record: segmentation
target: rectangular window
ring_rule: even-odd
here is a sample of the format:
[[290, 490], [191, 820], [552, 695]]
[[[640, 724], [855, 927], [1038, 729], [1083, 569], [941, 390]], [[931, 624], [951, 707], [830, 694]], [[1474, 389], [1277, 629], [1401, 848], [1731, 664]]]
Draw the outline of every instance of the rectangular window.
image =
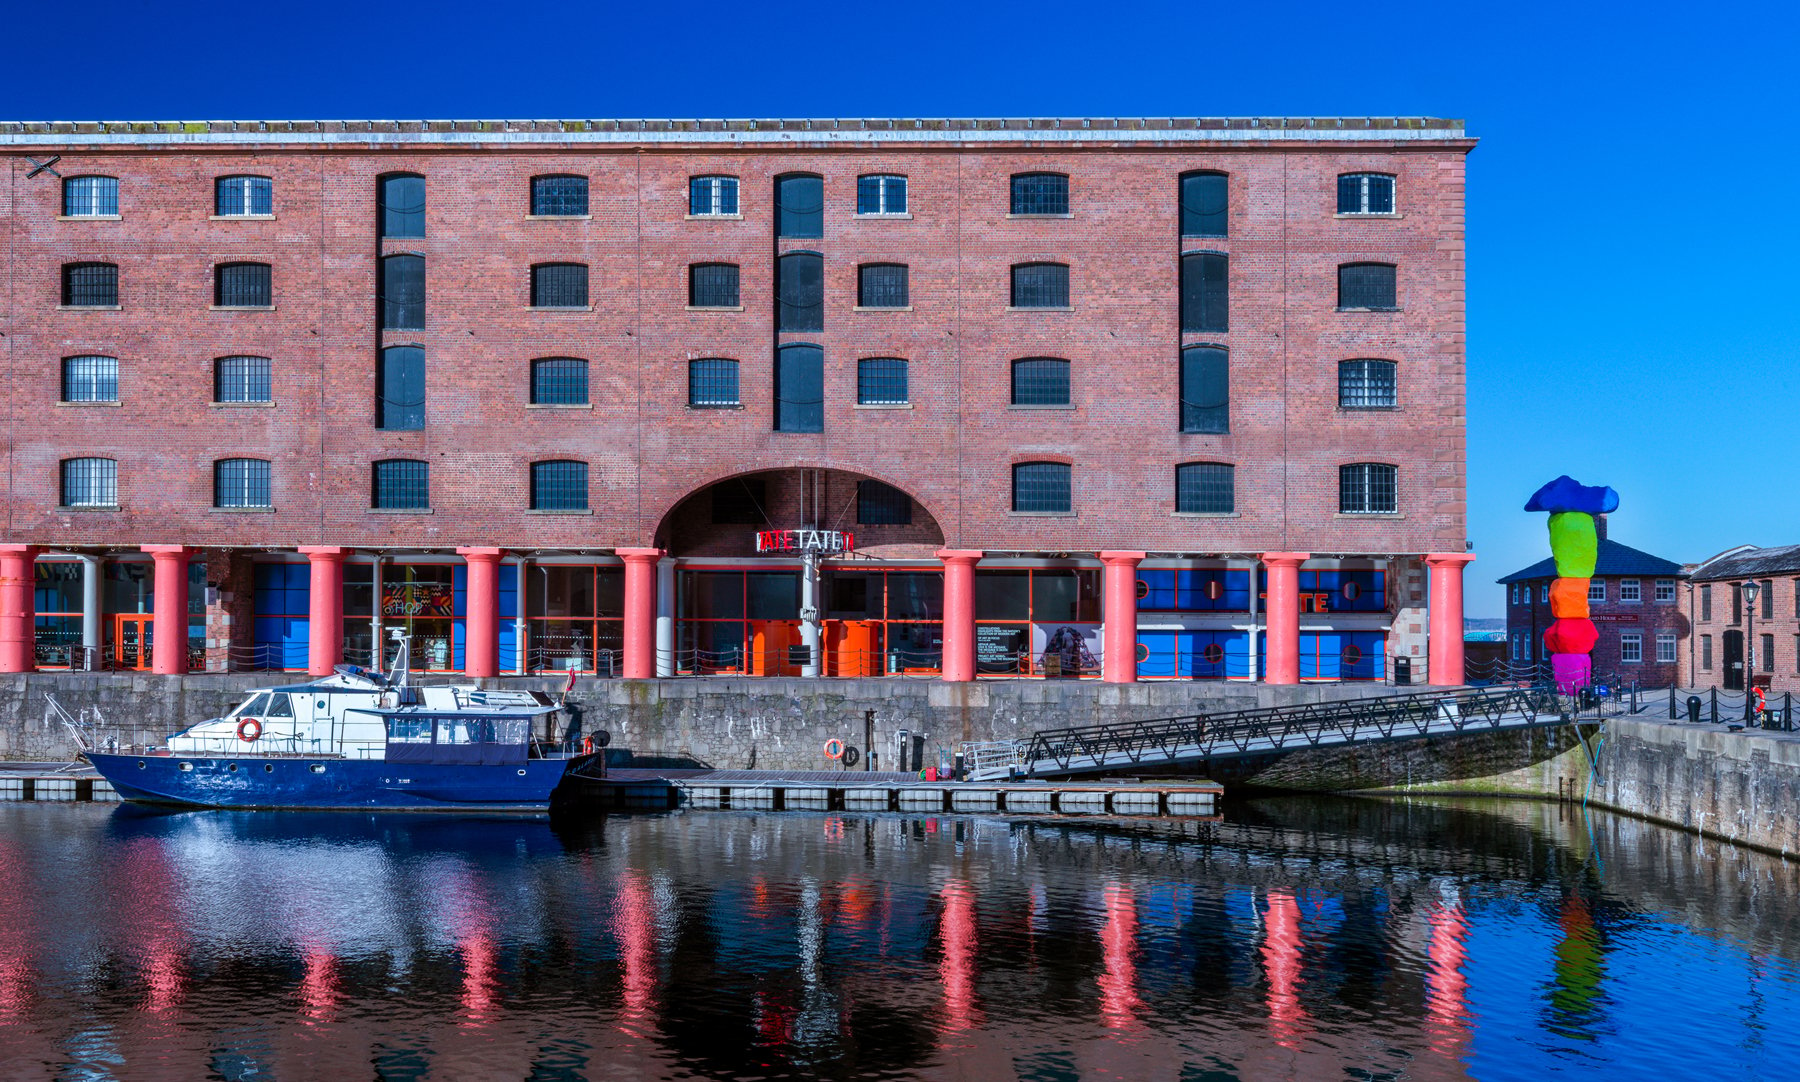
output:
[[119, 303], [118, 292], [118, 267], [108, 263], [73, 263], [63, 267], [63, 306], [68, 307], [117, 307]]
[[1773, 581], [1765, 578], [1761, 583], [1761, 616], [1765, 619], [1773, 620], [1775, 605]]
[[424, 177], [410, 174], [397, 174], [379, 178], [379, 208], [380, 236], [388, 238], [425, 237], [426, 186]]
[[1594, 579], [1589, 581], [1588, 598], [1590, 602], [1598, 601], [1604, 602], [1607, 596], [1606, 585], [1604, 581], [1599, 579]]
[[1340, 514], [1356, 514], [1397, 513], [1397, 466], [1375, 463], [1356, 463], [1340, 466]]
[[1733, 583], [1731, 587], [1731, 624], [1741, 623], [1743, 619], [1743, 601], [1741, 584]]
[[873, 175], [859, 177], [857, 189], [857, 215], [903, 214], [907, 213], [907, 177], [894, 175]]
[[259, 176], [229, 176], [217, 178], [215, 185], [215, 217], [259, 217], [272, 215], [272, 182], [270, 178]]
[[1180, 228], [1182, 236], [1223, 237], [1227, 235], [1228, 179], [1224, 173], [1191, 173], [1180, 177]]
[[219, 358], [215, 362], [215, 402], [225, 403], [242, 402], [272, 402], [271, 359], [264, 357], [232, 356]]
[[822, 238], [823, 182], [821, 177], [805, 174], [789, 174], [777, 178], [777, 236], [784, 238]]
[[858, 360], [858, 405], [901, 405], [908, 403], [908, 361], [897, 358], [866, 358]]
[[1658, 603], [1672, 603], [1676, 601], [1676, 582], [1672, 579], [1657, 579], [1654, 583], [1654, 601]]
[[61, 507], [117, 507], [117, 493], [116, 482], [117, 464], [115, 460], [103, 458], [80, 458], [63, 461], [61, 465]]
[[1343, 310], [1393, 310], [1397, 308], [1397, 270], [1394, 265], [1377, 263], [1342, 264], [1339, 268], [1339, 292], [1338, 309]]
[[422, 430], [425, 424], [425, 359], [423, 347], [401, 346], [383, 349], [378, 370], [376, 427], [386, 430]]
[[1337, 214], [1391, 214], [1394, 209], [1394, 177], [1389, 175], [1365, 173], [1340, 175], [1338, 179], [1337, 200]]
[[1674, 663], [1677, 659], [1677, 636], [1671, 632], [1657, 632], [1656, 637], [1656, 661], [1661, 664]]
[[1010, 213], [1014, 215], [1069, 215], [1069, 179], [1066, 175], [1046, 173], [1015, 174], [1011, 179]]
[[862, 480], [857, 483], [857, 521], [859, 525], [909, 525], [912, 520], [912, 501], [904, 492], [878, 481]]
[[1710, 584], [1704, 584], [1699, 587], [1700, 601], [1700, 620], [1708, 622], [1712, 620], [1712, 588]]
[[1510, 603], [1516, 605], [1520, 603], [1520, 588], [1519, 584], [1515, 583], [1511, 585], [1510, 594]]
[[425, 259], [419, 255], [398, 254], [385, 257], [381, 260], [378, 288], [383, 329], [425, 330]]
[[717, 263], [703, 263], [690, 265], [690, 289], [689, 306], [694, 307], [711, 307], [734, 308], [740, 306], [739, 277], [739, 267], [733, 264]]
[[580, 217], [588, 214], [588, 180], [585, 176], [557, 175], [532, 178], [531, 185], [531, 215], [538, 217]]
[[537, 264], [531, 268], [531, 306], [537, 308], [584, 308], [588, 306], [589, 288], [588, 265], [574, 263]]
[[1015, 308], [1066, 308], [1070, 306], [1069, 269], [1066, 265], [1050, 263], [1017, 264], [1011, 268], [1011, 306]]
[[118, 215], [118, 182], [116, 178], [100, 176], [79, 176], [66, 178], [63, 185], [63, 217], [112, 217]]
[[1070, 366], [1068, 361], [1055, 358], [1026, 358], [1012, 362], [1011, 404], [1015, 406], [1066, 406], [1071, 404]]
[[1621, 632], [1620, 637], [1620, 662], [1625, 663], [1642, 663], [1642, 638], [1640, 632]]
[[1229, 357], [1227, 351], [1219, 347], [1201, 346], [1183, 350], [1181, 358], [1180, 385], [1180, 431], [1184, 433], [1204, 433], [1221, 434], [1229, 432]]
[[823, 432], [823, 351], [819, 346], [799, 344], [780, 347], [775, 384], [776, 411], [775, 430], [783, 432]]
[[271, 267], [263, 263], [230, 263], [219, 265], [216, 269], [215, 305], [219, 307], [272, 307]]
[[1709, 634], [1702, 634], [1701, 639], [1701, 669], [1710, 672], [1713, 668], [1713, 636]]
[[1775, 672], [1774, 648], [1775, 637], [1771, 634], [1761, 634], [1760, 639], [1760, 655], [1758, 659], [1758, 667], [1762, 672]]
[[1641, 586], [1641, 580], [1637, 579], [1628, 578], [1619, 580], [1619, 601], [1627, 603], [1641, 603], [1642, 599]]
[[1187, 463], [1178, 466], [1176, 476], [1176, 509], [1178, 513], [1201, 514], [1227, 514], [1235, 512], [1234, 469], [1233, 465], [1218, 463]]
[[711, 488], [711, 523], [716, 524], [763, 524], [766, 520], [763, 508], [767, 506], [766, 483], [762, 478], [740, 479], [719, 483]]
[[429, 509], [429, 464], [423, 461], [407, 460], [386, 460], [376, 462], [373, 467], [372, 506], [377, 509], [410, 510]]
[[777, 259], [778, 331], [818, 331], [823, 329], [823, 260], [820, 254], [812, 252], [790, 252]]
[[1068, 464], [1049, 462], [1020, 463], [1013, 467], [1013, 511], [1033, 513], [1069, 513], [1072, 509], [1072, 470]]
[[1180, 282], [1181, 330], [1188, 333], [1205, 332], [1225, 333], [1229, 330], [1228, 297], [1229, 263], [1226, 254], [1211, 252], [1186, 253], [1181, 257]]
[[531, 509], [554, 511], [583, 511], [588, 509], [588, 464], [580, 461], [545, 461], [531, 464]]
[[859, 267], [858, 306], [868, 308], [905, 308], [910, 304], [909, 293], [909, 268], [903, 264], [867, 264]]
[[740, 405], [739, 369], [737, 360], [716, 358], [695, 359], [689, 362], [689, 406], [695, 408], [735, 407]]
[[78, 356], [63, 358], [61, 400], [65, 402], [119, 402], [118, 363], [116, 358], [101, 356]]
[[689, 215], [694, 216], [723, 216], [739, 214], [738, 191], [738, 178], [729, 176], [698, 176], [690, 179], [690, 196]]
[[1397, 409], [1397, 366], [1394, 362], [1380, 359], [1355, 359], [1339, 362], [1339, 408], [1344, 409]]
[[585, 405], [589, 403], [588, 366], [587, 361], [577, 358], [557, 357], [533, 360], [531, 370], [531, 403], [538, 405]]
[[253, 459], [227, 459], [215, 462], [215, 493], [214, 506], [221, 508], [263, 508], [271, 506], [271, 470], [269, 461]]

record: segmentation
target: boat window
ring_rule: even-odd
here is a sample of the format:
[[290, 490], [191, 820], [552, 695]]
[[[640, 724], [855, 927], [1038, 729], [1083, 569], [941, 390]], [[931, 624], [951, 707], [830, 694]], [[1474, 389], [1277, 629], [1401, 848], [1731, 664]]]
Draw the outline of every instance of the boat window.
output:
[[409, 716], [388, 718], [388, 740], [392, 742], [428, 744], [432, 742], [432, 721], [431, 717]]
[[266, 713], [269, 697], [267, 693], [258, 693], [240, 707], [234, 716], [260, 716]]
[[275, 693], [270, 696], [270, 701], [268, 705], [263, 711], [264, 715], [270, 717], [293, 717], [289, 695], [282, 693]]

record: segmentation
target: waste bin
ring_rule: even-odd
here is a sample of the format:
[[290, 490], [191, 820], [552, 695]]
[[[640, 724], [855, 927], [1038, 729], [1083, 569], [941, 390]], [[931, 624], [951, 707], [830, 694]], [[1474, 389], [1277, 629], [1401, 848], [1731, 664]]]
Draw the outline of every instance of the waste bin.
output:
[[1412, 685], [1411, 668], [1411, 657], [1403, 655], [1394, 655], [1393, 660], [1393, 683], [1397, 686], [1408, 686]]

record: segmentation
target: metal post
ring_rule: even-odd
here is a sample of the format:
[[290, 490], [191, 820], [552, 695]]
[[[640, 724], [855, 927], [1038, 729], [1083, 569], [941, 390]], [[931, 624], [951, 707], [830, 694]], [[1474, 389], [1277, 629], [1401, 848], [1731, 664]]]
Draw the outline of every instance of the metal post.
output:
[[875, 711], [871, 709], [864, 712], [865, 729], [863, 742], [865, 753], [863, 757], [865, 772], [873, 770], [873, 760], [875, 756], [874, 737], [874, 725]]
[[101, 584], [102, 570], [101, 557], [94, 555], [83, 555], [79, 558], [83, 568], [83, 598], [82, 643], [86, 663], [85, 668], [101, 669], [100, 654], [103, 640], [102, 627]]
[[802, 643], [807, 653], [806, 662], [801, 667], [801, 677], [817, 678], [821, 673], [820, 660], [821, 640], [818, 603], [818, 555], [815, 551], [804, 552], [801, 585], [800, 631]]
[[676, 559], [666, 555], [657, 564], [656, 651], [656, 673], [659, 678], [673, 677], [676, 672], [675, 602], [676, 580]]
[[1715, 685], [1710, 691], [1710, 715], [1712, 724], [1718, 724], [1718, 690]]
[[1676, 720], [1676, 689], [1672, 685], [1669, 690], [1669, 716], [1670, 720]]
[[1783, 725], [1784, 731], [1794, 731], [1793, 704], [1793, 698], [1792, 691], [1784, 694], [1783, 719]]

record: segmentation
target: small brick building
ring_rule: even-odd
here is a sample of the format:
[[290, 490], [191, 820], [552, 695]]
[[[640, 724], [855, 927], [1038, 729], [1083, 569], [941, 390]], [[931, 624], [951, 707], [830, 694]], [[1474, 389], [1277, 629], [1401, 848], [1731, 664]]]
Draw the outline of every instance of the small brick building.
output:
[[[1730, 549], [1692, 568], [1688, 576], [1690, 589], [1686, 604], [1693, 631], [1692, 642], [1682, 644], [1682, 686], [1743, 690], [1747, 662], [1754, 683], [1774, 693], [1800, 692], [1800, 545], [1761, 548], [1746, 545]], [[1744, 586], [1754, 581], [1758, 588], [1755, 604], [1749, 603]]]

